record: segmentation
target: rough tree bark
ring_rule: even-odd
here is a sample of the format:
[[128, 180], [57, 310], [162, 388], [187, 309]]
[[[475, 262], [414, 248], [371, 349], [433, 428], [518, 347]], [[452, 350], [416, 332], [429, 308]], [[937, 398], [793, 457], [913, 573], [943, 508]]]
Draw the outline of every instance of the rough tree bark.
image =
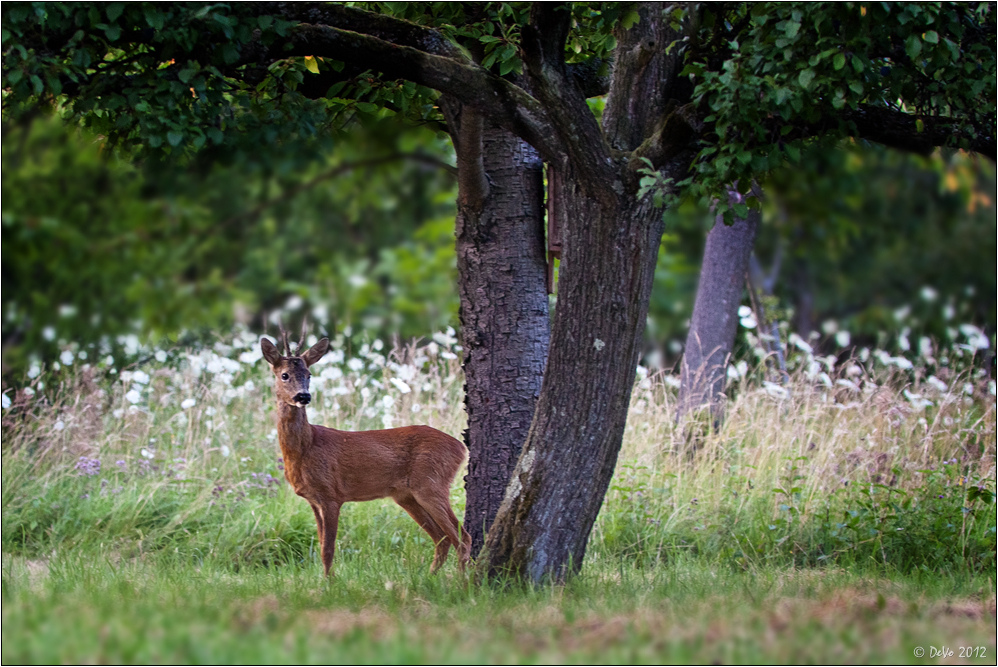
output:
[[501, 502], [528, 431], [540, 390], [550, 335], [544, 247], [542, 162], [536, 151], [514, 135], [487, 122], [473, 109], [453, 103], [444, 106], [458, 159], [459, 189], [456, 241], [465, 379], [465, 401], [469, 423], [464, 438], [469, 450], [464, 528], [472, 536], [472, 554], [478, 553]]
[[[612, 477], [621, 443], [643, 333], [658, 248], [663, 228], [661, 212], [646, 198], [638, 199], [634, 164], [615, 151], [634, 151], [644, 144], [649, 151], [668, 143], [669, 121], [662, 123], [668, 86], [673, 80], [678, 62], [656, 47], [671, 37], [661, 19], [661, 7], [643, 7], [638, 27], [618, 35], [618, 59], [603, 122], [603, 132], [613, 148], [601, 147], [608, 159], [589, 165], [587, 174], [571, 156], [555, 165], [564, 181], [563, 194], [570, 221], [564, 237], [552, 342], [543, 384], [531, 429], [500, 510], [489, 532], [480, 568], [485, 576], [508, 575], [533, 581], [561, 580], [581, 567], [589, 535]], [[575, 111], [584, 100], [578, 90], [561, 86], [565, 71], [559, 64], [563, 42], [558, 39], [559, 31], [568, 29], [565, 17], [535, 9], [534, 24], [524, 35], [525, 61], [532, 75], [549, 85], [536, 87], [543, 103], [554, 104], [543, 95], [555, 89], [563, 95], [562, 105]], [[585, 127], [586, 114], [577, 113], [559, 129], [567, 133], [592, 133], [599, 138], [598, 129]], [[672, 145], [672, 161], [662, 167], [669, 174], [680, 174], [690, 158]]]
[[726, 370], [733, 345], [738, 322], [738, 312], [750, 258], [759, 222], [759, 212], [751, 211], [746, 219], [737, 219], [728, 227], [719, 215], [707, 237], [694, 307], [681, 366], [681, 386], [677, 410], [677, 420], [682, 421], [691, 414], [705, 408], [709, 409], [711, 421], [716, 426], [723, 417]]

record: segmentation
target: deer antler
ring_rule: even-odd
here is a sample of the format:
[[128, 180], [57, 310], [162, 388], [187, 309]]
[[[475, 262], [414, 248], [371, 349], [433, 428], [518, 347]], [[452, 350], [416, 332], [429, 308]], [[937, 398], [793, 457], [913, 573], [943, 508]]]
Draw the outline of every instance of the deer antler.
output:
[[302, 330], [301, 337], [296, 349], [296, 354], [299, 355], [301, 354], [303, 349], [306, 342], [308, 328], [307, 325], [307, 315], [303, 316], [302, 325]]
[[287, 331], [283, 328], [283, 323], [279, 321], [278, 324], [281, 340], [283, 347], [284, 351], [284, 355], [290, 357], [291, 354], [288, 335]]

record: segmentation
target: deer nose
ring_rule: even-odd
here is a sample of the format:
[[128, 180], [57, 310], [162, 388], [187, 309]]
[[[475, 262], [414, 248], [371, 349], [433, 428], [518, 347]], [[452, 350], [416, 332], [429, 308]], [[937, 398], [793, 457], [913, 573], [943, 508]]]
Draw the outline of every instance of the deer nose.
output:
[[311, 397], [308, 392], [300, 392], [293, 397], [294, 402], [299, 404], [306, 405], [310, 403]]

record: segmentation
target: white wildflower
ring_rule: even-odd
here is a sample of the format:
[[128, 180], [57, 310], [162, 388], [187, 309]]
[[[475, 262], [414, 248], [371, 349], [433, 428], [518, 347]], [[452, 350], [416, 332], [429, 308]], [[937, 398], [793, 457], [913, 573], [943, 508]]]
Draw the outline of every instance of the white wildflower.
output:
[[783, 387], [777, 384], [767, 381], [763, 381], [764, 388], [767, 394], [779, 400], [785, 399], [789, 397], [789, 392]]
[[40, 366], [36, 363], [32, 363], [28, 370], [27, 375], [29, 379], [33, 379], [37, 378], [40, 374], [41, 370]]
[[963, 324], [959, 326], [960, 332], [968, 339], [968, 343], [971, 348], [978, 350], [988, 349], [990, 343], [988, 338], [981, 329], [971, 324]]
[[166, 362], [167, 358], [167, 353], [163, 350], [156, 350], [154, 357], [157, 362], [162, 363]]
[[902, 370], [909, 370], [913, 368], [913, 363], [904, 357], [898, 356], [890, 358], [890, 363]]
[[220, 448], [220, 452], [223, 457], [227, 457], [230, 456], [231, 452], [230, 448], [226, 445], [222, 444]]
[[947, 384], [938, 378], [934, 375], [927, 378], [926, 383], [930, 385], [938, 391], [941, 392], [946, 392], [948, 388]]
[[791, 333], [788, 339], [789, 343], [793, 345], [805, 353], [810, 354], [813, 352], [812, 346], [805, 341], [796, 333]]
[[910, 342], [908, 337], [910, 333], [910, 327], [904, 327], [898, 338], [898, 347], [903, 351], [909, 351], [911, 348]]
[[141, 456], [147, 459], [150, 459], [154, 458], [154, 453], [150, 451], [150, 450], [146, 448], [142, 448], [140, 451]]
[[422, 406], [418, 403], [413, 403], [411, 407], [411, 411], [413, 414], [417, 414], [422, 411]]
[[411, 392], [410, 386], [404, 381], [396, 377], [394, 377], [389, 380], [402, 394], [407, 394]]
[[920, 294], [921, 298], [925, 301], [930, 303], [935, 301], [938, 297], [938, 291], [930, 286], [927, 285], [922, 287]]
[[363, 362], [358, 358], [351, 358], [347, 363], [347, 367], [354, 372], [359, 372], [363, 367]]
[[915, 410], [919, 412], [925, 408], [933, 405], [932, 401], [925, 399], [919, 394], [915, 394], [906, 389], [902, 393], [912, 405]]
[[43, 339], [50, 342], [55, 340], [56, 334], [56, 330], [51, 326], [47, 326], [42, 329], [42, 335]]
[[60, 419], [53, 425], [53, 429], [56, 431], [60, 431], [64, 430], [65, 426], [65, 425], [64, 421]]
[[11, 398], [5, 392], [2, 396], [2, 409], [5, 410], [10, 408], [12, 404]]
[[75, 356], [72, 351], [68, 350], [63, 350], [59, 358], [61, 363], [67, 366], [71, 366], [73, 364]]
[[844, 378], [842, 378], [837, 380], [835, 384], [838, 386], [844, 387], [854, 392], [858, 392], [860, 389], [859, 385], [852, 381]]
[[150, 376], [146, 373], [141, 370], [137, 370], [132, 373], [130, 378], [132, 382], [142, 385], [148, 384], [150, 380]]
[[841, 330], [835, 333], [835, 339], [836, 343], [840, 348], [845, 348], [849, 346], [851, 342], [851, 336], [849, 331], [845, 330]]
[[395, 403], [395, 399], [390, 395], [386, 395], [381, 399], [381, 403], [384, 409], [389, 410]]
[[135, 389], [130, 389], [125, 395], [126, 400], [133, 404], [138, 404], [141, 400], [141, 396], [140, 392]]
[[180, 407], [185, 410], [192, 408], [196, 405], [196, 399], [192, 398], [188, 398], [181, 401]]

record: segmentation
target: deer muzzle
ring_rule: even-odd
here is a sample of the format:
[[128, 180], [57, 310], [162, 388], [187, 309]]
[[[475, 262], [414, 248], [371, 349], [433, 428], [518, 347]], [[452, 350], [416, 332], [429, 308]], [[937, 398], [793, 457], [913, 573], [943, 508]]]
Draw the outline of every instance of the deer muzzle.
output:
[[303, 407], [309, 404], [311, 400], [311, 395], [307, 392], [300, 392], [293, 397], [293, 400], [296, 406]]

